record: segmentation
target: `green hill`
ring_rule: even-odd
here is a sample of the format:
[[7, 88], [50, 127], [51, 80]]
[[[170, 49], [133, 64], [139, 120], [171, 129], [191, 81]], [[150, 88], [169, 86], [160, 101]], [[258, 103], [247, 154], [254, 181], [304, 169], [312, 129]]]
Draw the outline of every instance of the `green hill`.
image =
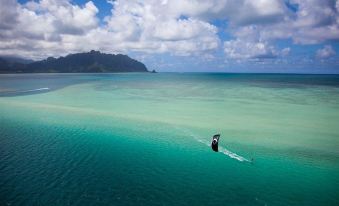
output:
[[26, 64], [18, 62], [9, 61], [4, 58], [0, 58], [0, 73], [94, 73], [117, 72], [149, 72], [144, 64], [125, 55], [119, 54], [116, 55], [112, 54], [107, 54], [92, 50], [87, 53], [81, 53], [71, 54], [64, 57], [55, 58], [51, 57], [41, 61], [38, 61]]

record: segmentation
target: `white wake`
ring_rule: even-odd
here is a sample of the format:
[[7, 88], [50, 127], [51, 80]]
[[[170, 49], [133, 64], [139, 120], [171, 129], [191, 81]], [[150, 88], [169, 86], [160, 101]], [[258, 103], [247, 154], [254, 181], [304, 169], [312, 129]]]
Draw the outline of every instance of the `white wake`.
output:
[[[233, 159], [235, 159], [241, 162], [251, 162], [250, 160], [246, 159], [246, 158], [239, 155], [221, 146], [219, 146], [219, 152]], [[176, 128], [183, 131], [191, 137], [197, 141], [203, 144], [204, 144], [209, 147], [211, 146], [211, 142], [208, 141], [201, 138], [197, 135], [193, 134], [192, 132], [181, 128]]]
[[49, 88], [47, 87], [43, 88], [33, 89], [30, 90], [20, 91], [21, 92], [31, 92], [38, 91], [49, 90]]

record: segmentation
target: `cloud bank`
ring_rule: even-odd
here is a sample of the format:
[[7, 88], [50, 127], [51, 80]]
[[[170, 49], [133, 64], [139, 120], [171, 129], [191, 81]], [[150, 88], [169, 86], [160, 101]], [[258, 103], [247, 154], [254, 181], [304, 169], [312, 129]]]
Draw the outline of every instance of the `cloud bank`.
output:
[[[331, 44], [339, 41], [339, 0], [223, 0], [161, 0], [146, 0], [142, 1], [124, 0], [108, 1], [111, 11], [109, 15], [102, 19], [98, 18], [99, 10], [95, 2], [90, 1], [81, 5], [69, 0], [49, 0], [31, 1], [21, 4], [14, 0], [1, 0], [0, 15], [0, 54], [12, 55], [14, 54], [39, 59], [49, 56], [59, 56], [74, 52], [88, 51], [94, 49], [110, 53], [124, 52], [122, 53], [135, 52], [146, 54], [167, 54], [175, 56], [201, 56], [213, 59], [216, 53], [221, 52], [224, 59], [242, 61], [253, 59], [274, 59], [288, 56], [293, 49], [292, 45], [304, 46], [322, 44]], [[313, 56], [324, 59], [336, 55], [335, 49], [329, 45], [324, 48], [314, 52]], [[291, 45], [278, 45], [278, 41], [290, 41]]]

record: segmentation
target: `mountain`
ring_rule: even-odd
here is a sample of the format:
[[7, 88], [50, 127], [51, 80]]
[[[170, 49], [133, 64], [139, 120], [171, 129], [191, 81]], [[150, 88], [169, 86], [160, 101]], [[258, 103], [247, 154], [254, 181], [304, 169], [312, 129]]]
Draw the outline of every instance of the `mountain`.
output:
[[25, 64], [16, 62], [10, 61], [4, 58], [0, 57], [0, 73], [18, 73], [23, 71], [26, 65]]
[[12, 56], [0, 56], [0, 58], [8, 62], [13, 64], [14, 63], [26, 64], [33, 63], [34, 61], [30, 59], [25, 59], [20, 57]]
[[119, 54], [116, 55], [112, 54], [107, 54], [92, 50], [92, 51], [85, 53], [81, 53], [71, 54], [64, 57], [54, 58], [49, 56], [47, 59], [26, 64], [15, 62], [11, 62], [5, 59], [0, 57], [0, 73], [93, 73], [116, 72], [148, 72], [148, 71], [144, 64], [125, 55]]

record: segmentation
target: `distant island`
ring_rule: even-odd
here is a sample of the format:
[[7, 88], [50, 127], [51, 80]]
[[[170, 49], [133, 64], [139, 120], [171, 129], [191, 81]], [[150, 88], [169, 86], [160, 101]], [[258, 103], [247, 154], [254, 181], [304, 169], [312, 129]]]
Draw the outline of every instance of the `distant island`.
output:
[[48, 57], [47, 59], [39, 61], [34, 61], [11, 57], [0, 57], [0, 73], [99, 73], [122, 72], [148, 72], [146, 66], [142, 63], [126, 55], [118, 54], [107, 54], [92, 50], [92, 51], [85, 53], [80, 53], [70, 54], [64, 57], [55, 58], [53, 57]]

